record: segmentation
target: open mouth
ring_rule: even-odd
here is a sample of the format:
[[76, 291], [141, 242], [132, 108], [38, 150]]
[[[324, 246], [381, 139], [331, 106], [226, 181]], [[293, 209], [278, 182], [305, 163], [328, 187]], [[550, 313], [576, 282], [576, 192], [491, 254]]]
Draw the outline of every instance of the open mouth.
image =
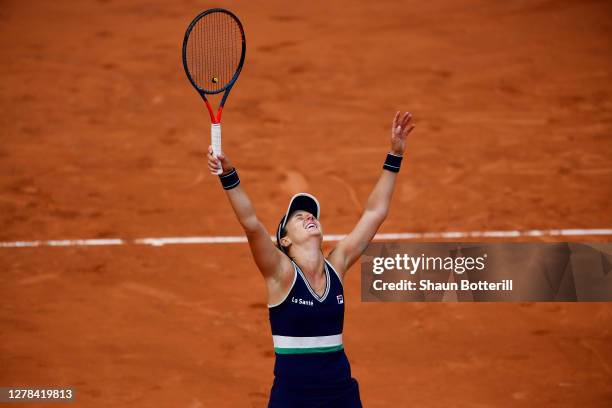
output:
[[305, 229], [309, 230], [310, 229], [315, 229], [317, 228], [316, 224], [311, 222], [311, 223], [306, 224]]

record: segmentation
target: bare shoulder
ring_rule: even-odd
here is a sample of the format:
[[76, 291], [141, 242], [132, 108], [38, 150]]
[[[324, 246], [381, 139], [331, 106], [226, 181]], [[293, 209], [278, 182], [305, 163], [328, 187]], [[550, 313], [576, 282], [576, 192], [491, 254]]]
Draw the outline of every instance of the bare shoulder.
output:
[[292, 287], [296, 277], [296, 272], [291, 261], [287, 256], [283, 255], [280, 267], [277, 273], [266, 278], [266, 285], [268, 293], [268, 303], [272, 306], [281, 302], [285, 299]]
[[340, 250], [339, 252], [337, 247], [332, 249], [326, 258], [327, 260], [338, 274], [341, 280], [343, 280], [345, 275], [346, 270], [345, 263], [345, 259], [342, 255]]

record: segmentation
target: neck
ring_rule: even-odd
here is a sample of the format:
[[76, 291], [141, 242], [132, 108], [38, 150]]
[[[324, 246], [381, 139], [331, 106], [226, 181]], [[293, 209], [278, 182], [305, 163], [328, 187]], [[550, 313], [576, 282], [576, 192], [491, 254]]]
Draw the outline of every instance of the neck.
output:
[[298, 265], [303, 272], [309, 275], [323, 274], [324, 257], [319, 246], [313, 248], [305, 245], [298, 247], [292, 248], [291, 255], [292, 258]]

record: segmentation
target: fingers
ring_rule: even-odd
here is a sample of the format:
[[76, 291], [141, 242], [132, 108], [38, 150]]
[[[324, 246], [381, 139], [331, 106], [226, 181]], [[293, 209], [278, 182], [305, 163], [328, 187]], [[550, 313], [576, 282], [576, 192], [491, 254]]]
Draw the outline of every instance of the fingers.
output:
[[213, 175], [217, 175], [218, 171], [219, 168], [215, 166], [210, 163], [208, 164], [208, 168], [211, 174]]
[[394, 132], [398, 125], [398, 119], [400, 115], [400, 111], [397, 111], [394, 117], [392, 125], [392, 130], [394, 130]]
[[215, 164], [214, 162], [210, 162], [209, 160], [208, 166], [209, 170], [213, 175], [217, 175], [218, 172], [221, 168], [220, 164]]
[[394, 118], [392, 128], [394, 134], [398, 135], [407, 135], [411, 130], [411, 129], [407, 131], [408, 125], [412, 119], [412, 115], [410, 112], [406, 112], [402, 113], [401, 111], [397, 111]]
[[413, 125], [407, 125], [406, 127], [402, 129], [401, 133], [399, 135], [400, 139], [404, 140], [405, 139], [406, 139], [409, 133], [413, 130], [415, 126]]
[[412, 119], [412, 114], [409, 112], [405, 112], [397, 111], [394, 118], [392, 132], [392, 138], [405, 139], [415, 126], [411, 123]]
[[405, 113], [402, 118], [401, 124], [402, 128], [405, 128], [409, 121], [411, 120], [412, 116], [410, 112], [405, 112]]
[[207, 157], [208, 163], [208, 167], [211, 174], [216, 175], [218, 171], [218, 170], [222, 168], [221, 163], [218, 157], [215, 156], [213, 152], [212, 146], [209, 146], [208, 149]]
[[207, 154], [207, 158], [209, 161], [214, 159], [215, 158], [212, 147], [213, 146], [209, 146], [208, 149]]
[[407, 136], [415, 127], [414, 125], [410, 125], [403, 130], [402, 134], [402, 138], [408, 137]]

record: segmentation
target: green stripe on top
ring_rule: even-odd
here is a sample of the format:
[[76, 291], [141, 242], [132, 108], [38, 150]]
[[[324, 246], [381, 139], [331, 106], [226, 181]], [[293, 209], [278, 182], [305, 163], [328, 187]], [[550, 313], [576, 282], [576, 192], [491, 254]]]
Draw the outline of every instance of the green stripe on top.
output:
[[325, 347], [301, 348], [283, 348], [275, 347], [274, 349], [276, 354], [298, 354], [321, 353], [325, 353], [338, 351], [343, 350], [343, 346], [341, 343], [340, 345]]

